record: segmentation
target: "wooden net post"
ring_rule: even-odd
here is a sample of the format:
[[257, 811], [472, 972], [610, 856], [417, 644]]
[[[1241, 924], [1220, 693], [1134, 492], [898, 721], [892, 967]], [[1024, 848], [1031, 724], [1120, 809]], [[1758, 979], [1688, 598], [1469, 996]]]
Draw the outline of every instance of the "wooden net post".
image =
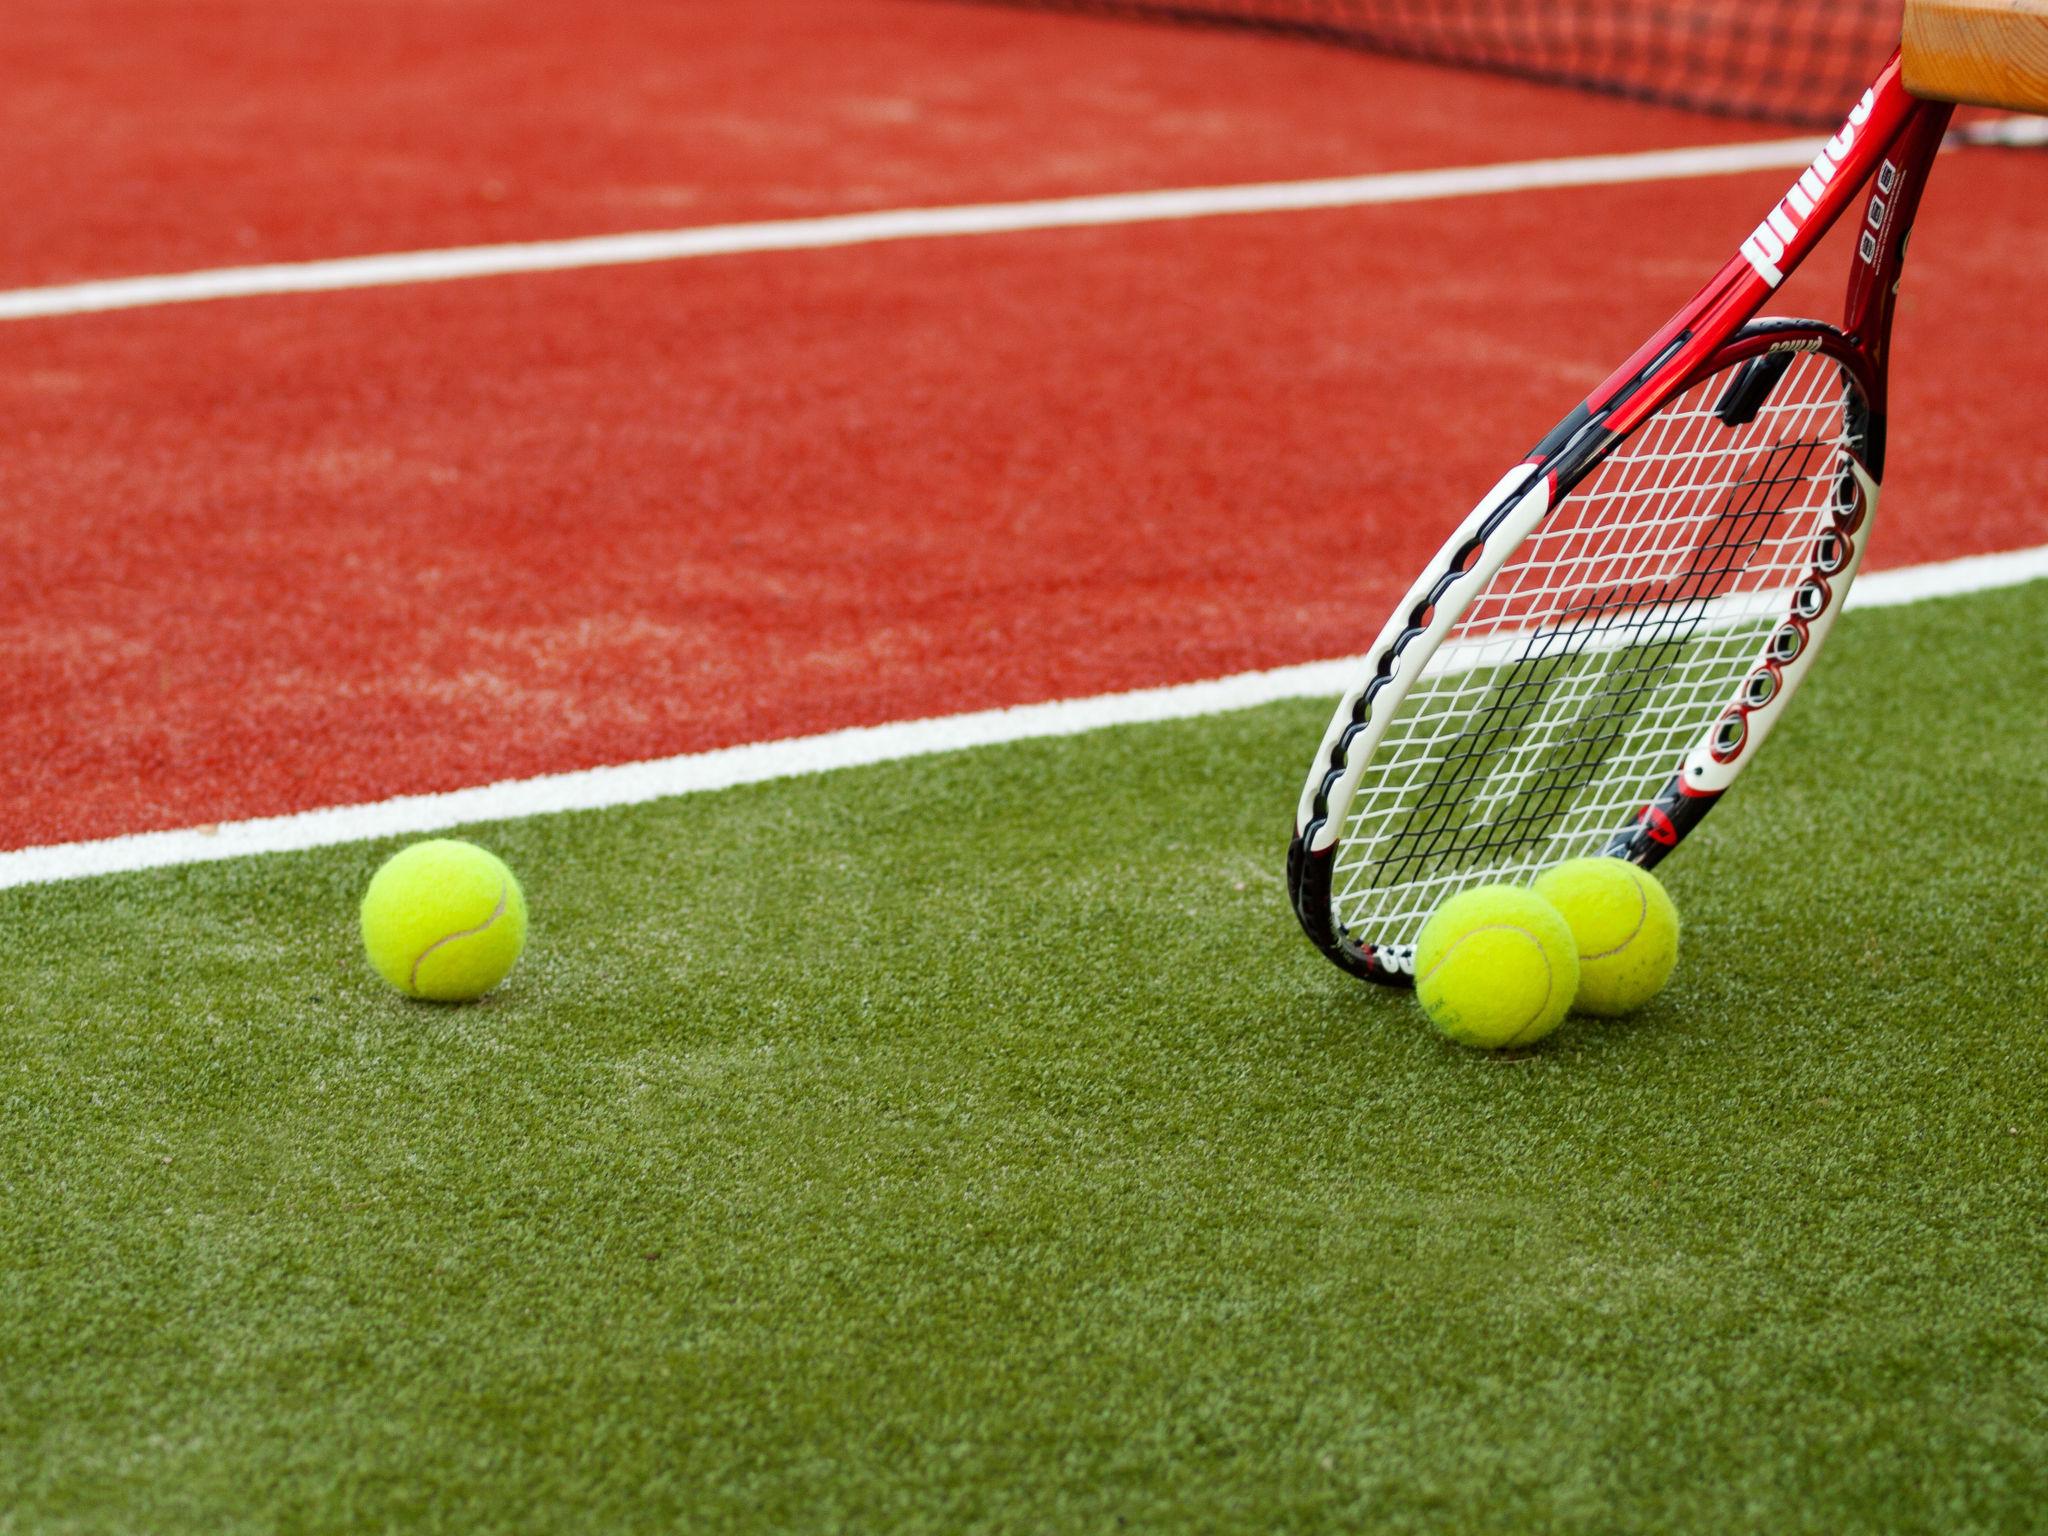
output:
[[1903, 52], [1904, 82], [1908, 90], [1921, 97], [2027, 112], [2048, 112], [2048, 0], [1906, 0]]

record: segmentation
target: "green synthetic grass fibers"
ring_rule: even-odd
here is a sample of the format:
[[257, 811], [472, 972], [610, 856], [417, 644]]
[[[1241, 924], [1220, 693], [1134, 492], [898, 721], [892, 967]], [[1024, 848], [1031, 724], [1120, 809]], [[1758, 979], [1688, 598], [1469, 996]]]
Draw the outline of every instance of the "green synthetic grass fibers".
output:
[[1627, 1022], [1571, 1020], [1538, 1051], [1496, 1060], [1444, 1041], [1407, 1000], [1340, 976], [1297, 933], [1280, 888], [1286, 819], [1325, 712], [1319, 703], [976, 752], [479, 833], [524, 877], [534, 921], [528, 957], [498, 994], [466, 1009], [410, 1004], [371, 974], [358, 949], [354, 906], [389, 843], [0, 894], [0, 1532], [894, 1530], [1963, 1532], [2025, 1529], [2048, 1508], [2048, 965], [2047, 583], [2000, 595], [1852, 616], [1761, 763], [1664, 873], [1686, 919], [1686, 956], [1669, 990]]

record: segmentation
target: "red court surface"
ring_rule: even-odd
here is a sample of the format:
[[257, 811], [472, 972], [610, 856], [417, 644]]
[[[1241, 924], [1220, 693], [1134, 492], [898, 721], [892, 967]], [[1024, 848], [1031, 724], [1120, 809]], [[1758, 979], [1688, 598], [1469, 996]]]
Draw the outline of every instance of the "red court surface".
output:
[[202, 267], [934, 204], [1350, 174], [1767, 136], [1768, 130], [1590, 98], [1564, 102], [1546, 88], [1463, 78], [1308, 42], [928, 0], [602, 0], [569, 7], [489, 0], [10, 0], [0, 67], [0, 133], [12, 146], [6, 220], [0, 220], [0, 287]]
[[[1412, 206], [942, 240], [11, 323], [0, 360], [8, 443], [0, 468], [0, 730], [0, 849], [305, 809], [896, 719], [1179, 681], [1357, 651], [1412, 568], [1482, 489], [1716, 266], [1788, 178], [1773, 172], [1675, 184], [1524, 193]], [[17, 275], [97, 274], [884, 205], [1136, 188], [1712, 141], [1727, 126], [1286, 42], [908, 1], [608, 8], [551, 75], [531, 58], [550, 39], [519, 5], [475, 1], [367, 17], [429, 32], [398, 93], [369, 116], [419, 147], [399, 196], [376, 155], [313, 108], [353, 99], [369, 73], [322, 6], [235, 7], [204, 73], [122, 105], [98, 138], [73, 125], [67, 154], [199, 212], [112, 234], [46, 188], [4, 248]], [[1883, 566], [2048, 542], [2048, 464], [2031, 432], [2040, 316], [2048, 307], [2048, 159], [2017, 151], [1954, 153], [1927, 198], [1900, 322], [1892, 459], [1874, 561]], [[714, 152], [634, 90], [605, 98], [597, 44], [617, 57], [686, 53], [695, 121], [733, 124]], [[111, 14], [161, 27], [159, 6], [36, 9], [38, 47], [79, 53], [64, 86], [82, 101], [111, 66], [90, 47]], [[473, 59], [434, 95], [446, 37], [482, 39], [561, 88], [545, 105], [493, 96]], [[919, 114], [874, 126], [875, 153], [834, 139], [835, 91], [881, 78]], [[229, 83], [270, 66], [274, 26], [303, 78], [303, 115], [254, 100], [238, 134]], [[1846, 257], [1833, 247], [1778, 307], [1834, 314]], [[457, 195], [462, 175], [504, 159], [530, 193], [477, 210]], [[606, 197], [664, 175], [695, 192], [664, 215]], [[566, 114], [613, 137], [566, 152], [533, 122]], [[219, 245], [244, 208], [282, 210], [252, 251]], [[1429, 101], [1434, 124], [1389, 126], [1361, 101]], [[1530, 119], [1507, 134], [1471, 132], [1489, 109]]]

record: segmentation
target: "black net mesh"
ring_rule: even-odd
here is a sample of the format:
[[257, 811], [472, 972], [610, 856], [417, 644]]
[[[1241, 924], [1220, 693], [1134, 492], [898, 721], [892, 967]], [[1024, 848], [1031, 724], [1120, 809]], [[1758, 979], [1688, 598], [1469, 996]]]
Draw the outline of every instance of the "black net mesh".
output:
[[1898, 43], [1902, 0], [1684, 0], [1660, 4], [1612, 0], [1008, 0], [1054, 8], [1250, 26], [1306, 34], [1400, 56], [1484, 68], [1532, 79], [1727, 115], [1815, 125], [1833, 125]]

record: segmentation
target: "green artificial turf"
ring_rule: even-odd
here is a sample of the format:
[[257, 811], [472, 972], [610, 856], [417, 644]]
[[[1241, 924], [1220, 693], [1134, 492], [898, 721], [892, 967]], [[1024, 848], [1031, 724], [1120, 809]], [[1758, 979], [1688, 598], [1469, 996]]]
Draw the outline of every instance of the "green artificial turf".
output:
[[1756, 769], [1665, 871], [1688, 924], [1678, 980], [1635, 1021], [1570, 1024], [1517, 1059], [1468, 1054], [1435, 1036], [1408, 1000], [1341, 976], [1296, 931], [1280, 883], [1287, 819], [1325, 710], [1315, 703], [916, 761], [636, 808], [480, 828], [526, 880], [535, 942], [503, 992], [466, 1009], [404, 1002], [359, 957], [353, 905], [388, 844], [0, 893], [0, 1532], [889, 1530], [1959, 1532], [2035, 1529], [2048, 1509], [2048, 1131], [2046, 1127], [2048, 583], [1985, 598], [1854, 615]]

